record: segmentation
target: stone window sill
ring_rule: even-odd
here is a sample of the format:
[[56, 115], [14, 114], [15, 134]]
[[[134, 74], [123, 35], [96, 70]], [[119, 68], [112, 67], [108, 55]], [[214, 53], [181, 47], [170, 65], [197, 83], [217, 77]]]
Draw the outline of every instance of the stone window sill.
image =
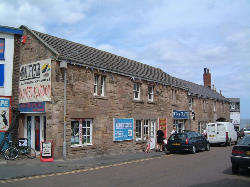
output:
[[141, 100], [134, 100], [133, 98], [133, 102], [136, 103], [145, 103]]
[[97, 99], [108, 100], [108, 98], [109, 97], [105, 96], [94, 95], [94, 98]]
[[146, 103], [151, 104], [157, 104], [153, 101], [149, 101]]

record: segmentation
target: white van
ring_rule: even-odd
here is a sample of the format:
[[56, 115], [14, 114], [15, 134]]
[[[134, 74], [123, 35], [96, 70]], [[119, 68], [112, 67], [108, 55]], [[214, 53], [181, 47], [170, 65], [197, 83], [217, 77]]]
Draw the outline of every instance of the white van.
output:
[[232, 142], [237, 143], [237, 133], [234, 128], [233, 124], [230, 122], [217, 122], [215, 123], [208, 123], [206, 127], [207, 139], [211, 144], [214, 143], [218, 143], [222, 144], [231, 145]]

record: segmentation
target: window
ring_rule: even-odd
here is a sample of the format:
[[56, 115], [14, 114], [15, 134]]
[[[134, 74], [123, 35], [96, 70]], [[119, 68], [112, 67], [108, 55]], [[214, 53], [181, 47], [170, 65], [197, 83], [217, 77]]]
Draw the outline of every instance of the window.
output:
[[214, 101], [214, 110], [212, 111], [216, 112], [216, 101]]
[[206, 100], [203, 100], [203, 111], [206, 112]]
[[104, 96], [105, 94], [105, 78], [103, 75], [101, 78], [101, 96]]
[[104, 76], [95, 75], [94, 78], [94, 94], [95, 96], [99, 95], [101, 96], [105, 96], [105, 81], [106, 77]]
[[71, 145], [79, 144], [79, 121], [71, 121]]
[[148, 101], [153, 102], [154, 100], [154, 87], [152, 86], [148, 86]]
[[98, 82], [99, 76], [97, 75], [95, 75], [94, 80], [94, 95], [98, 95]]
[[142, 140], [142, 121], [140, 120], [136, 120], [136, 140]]
[[172, 90], [172, 98], [173, 104], [176, 104], [176, 90]]
[[140, 100], [140, 85], [138, 83], [134, 83], [134, 87], [133, 92], [135, 101], [136, 100]]
[[0, 38], [0, 60], [4, 60], [5, 46], [5, 39]]
[[149, 120], [144, 120], [144, 139], [145, 141], [148, 135], [149, 137]]
[[192, 110], [193, 102], [193, 98], [189, 98], [189, 109]]
[[90, 119], [84, 119], [82, 120], [75, 120], [71, 121], [71, 145], [92, 145], [92, 120]]
[[235, 110], [235, 103], [231, 103], [230, 105], [230, 109], [233, 110]]

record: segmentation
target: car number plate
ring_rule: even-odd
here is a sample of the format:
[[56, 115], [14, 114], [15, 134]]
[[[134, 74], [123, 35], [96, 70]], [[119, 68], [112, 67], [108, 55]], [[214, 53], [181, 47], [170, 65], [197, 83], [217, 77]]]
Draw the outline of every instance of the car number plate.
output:
[[172, 145], [176, 146], [180, 146], [180, 143], [173, 143]]
[[215, 137], [215, 135], [209, 135], [209, 137]]
[[246, 155], [250, 155], [250, 151], [246, 151]]

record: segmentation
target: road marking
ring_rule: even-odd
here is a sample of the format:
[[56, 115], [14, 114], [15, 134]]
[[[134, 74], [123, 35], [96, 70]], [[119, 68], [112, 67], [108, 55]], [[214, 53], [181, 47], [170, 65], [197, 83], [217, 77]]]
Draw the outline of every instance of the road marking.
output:
[[93, 171], [102, 169], [107, 168], [114, 167], [131, 164], [134, 163], [144, 162], [145, 161], [157, 159], [161, 158], [166, 157], [172, 156], [174, 154], [167, 154], [169, 155], [164, 155], [160, 156], [147, 158], [136, 160], [122, 162], [108, 165], [98, 166], [90, 168], [84, 169], [78, 169], [71, 171], [60, 172], [49, 174], [41, 174], [41, 175], [25, 177], [12, 179], [0, 180], [0, 183], [3, 184], [17, 182], [19, 181], [30, 180], [38, 179], [48, 177], [59, 176], [73, 174], [77, 173], [81, 173], [89, 171]]

